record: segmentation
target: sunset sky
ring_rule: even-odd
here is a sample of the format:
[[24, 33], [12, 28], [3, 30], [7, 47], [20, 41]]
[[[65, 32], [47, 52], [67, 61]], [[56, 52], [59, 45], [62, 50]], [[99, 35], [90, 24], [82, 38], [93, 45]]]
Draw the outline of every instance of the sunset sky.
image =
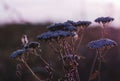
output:
[[119, 24], [120, 17], [119, 12], [120, 14], [120, 1], [118, 0], [0, 0], [0, 23], [10, 22], [17, 21], [15, 22], [20, 22], [20, 20], [22, 20], [30, 22], [42, 22], [49, 21], [58, 22], [62, 22], [68, 20], [72, 20], [76, 21], [81, 20], [89, 20], [94, 21], [95, 18], [103, 16], [111, 16], [115, 18], [116, 20], [115, 22]]

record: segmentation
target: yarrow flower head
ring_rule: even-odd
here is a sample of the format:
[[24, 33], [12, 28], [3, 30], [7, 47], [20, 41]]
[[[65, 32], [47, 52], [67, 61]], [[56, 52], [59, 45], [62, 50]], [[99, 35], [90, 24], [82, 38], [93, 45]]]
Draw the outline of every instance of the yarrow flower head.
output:
[[75, 34], [71, 32], [59, 30], [60, 31], [55, 31], [47, 32], [37, 36], [38, 39], [41, 40], [48, 40], [54, 38], [52, 39], [56, 38], [55, 39], [59, 37], [62, 38], [63, 37], [74, 36]]
[[71, 20], [66, 20], [68, 21], [64, 23], [69, 23], [73, 25], [74, 26], [76, 26], [76, 22], [75, 22]]
[[31, 43], [27, 43], [29, 44], [24, 47], [26, 49], [31, 48], [35, 49], [33, 48], [37, 48], [41, 45], [40, 44], [39, 42], [29, 42]]
[[46, 33], [42, 33], [42, 34], [37, 36], [37, 37], [40, 41], [41, 39], [46, 40], [51, 38], [53, 33], [54, 32], [44, 32]]
[[76, 31], [77, 30], [71, 23], [67, 22], [63, 23], [56, 23], [51, 25], [47, 27], [48, 30], [53, 31], [63, 30], [64, 31]]
[[87, 46], [90, 48], [95, 49], [97, 49], [105, 47], [112, 47], [117, 46], [117, 43], [114, 41], [110, 39], [105, 38], [103, 39], [97, 40], [89, 42]]
[[62, 30], [67, 31], [77, 31], [77, 28], [76, 27], [72, 25], [73, 24], [69, 22], [71, 21], [67, 22], [65, 22], [64, 25], [64, 29]]
[[95, 18], [95, 22], [100, 23], [104, 23], [102, 24], [108, 23], [114, 20], [114, 18], [108, 17], [100, 17], [96, 19]]
[[56, 23], [54, 24], [53, 24], [47, 27], [47, 29], [51, 31], [62, 30], [64, 28], [64, 24], [62, 23]]
[[76, 24], [77, 28], [79, 26], [85, 26], [86, 27], [90, 25], [92, 23], [89, 21], [80, 21], [76, 22]]
[[22, 56], [21, 55], [26, 53], [26, 50], [24, 49], [20, 49], [18, 50], [13, 52], [10, 56], [12, 58], [17, 58], [18, 56]]

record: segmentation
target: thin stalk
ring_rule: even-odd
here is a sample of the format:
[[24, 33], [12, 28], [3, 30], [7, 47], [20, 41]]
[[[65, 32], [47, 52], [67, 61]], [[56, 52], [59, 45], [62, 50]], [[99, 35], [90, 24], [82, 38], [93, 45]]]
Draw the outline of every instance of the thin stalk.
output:
[[101, 60], [102, 58], [100, 50], [99, 52], [99, 62], [98, 71], [99, 73], [98, 77], [98, 81], [101, 81]]
[[66, 49], [64, 45], [64, 40], [62, 44], [63, 50], [63, 52], [66, 56], [67, 54], [67, 53]]
[[24, 59], [21, 59], [22, 61], [32, 74], [38, 81], [44, 81], [40, 79], [33, 71], [29, 66]]
[[70, 52], [67, 44], [65, 43], [64, 43], [66, 51], [67, 51], [67, 54], [70, 54]]
[[102, 38], [105, 38], [105, 24], [103, 23], [101, 23], [102, 29]]
[[98, 51], [95, 52], [97, 52], [94, 58], [91, 68], [88, 81], [92, 80], [91, 79], [92, 72], [93, 72], [96, 61], [98, 55]]
[[44, 63], [45, 64], [53, 71], [55, 71], [50, 65], [47, 61], [45, 61], [39, 54], [38, 56]]
[[79, 73], [76, 67], [75, 71], [75, 75], [76, 79], [75, 77], [76, 81], [80, 81]]
[[84, 35], [84, 29], [81, 35], [81, 37], [77, 45], [77, 47], [75, 51], [77, 52], [79, 49], [79, 47], [83, 39]]
[[63, 58], [62, 50], [63, 46], [62, 47], [62, 41], [60, 42], [59, 40], [58, 42], [60, 51], [59, 49], [59, 52], [62, 60], [63, 66], [64, 67], [62, 67], [64, 72], [65, 72], [64, 65], [65, 67], [65, 62]]
[[59, 51], [61, 58], [63, 62], [63, 66], [65, 63], [63, 59], [62, 49], [62, 45], [59, 41]]
[[73, 37], [71, 37], [71, 45], [72, 53], [76, 54], [75, 53], [75, 47], [74, 49], [75, 45], [75, 42]]
[[70, 54], [74, 54], [74, 46], [69, 44], [69, 42], [65, 41], [66, 46]]
[[50, 65], [50, 64], [41, 57], [42, 56], [36, 53], [38, 52], [34, 51], [36, 56], [38, 56], [44, 63], [46, 65], [53, 71], [55, 71]]
[[58, 51], [56, 47], [53, 47], [55, 46], [51, 43], [48, 43], [50, 47], [55, 51], [53, 52], [57, 52], [58, 54]]
[[100, 56], [104, 57], [105, 57], [105, 56], [107, 53], [109, 49], [107, 49], [104, 53], [104, 54]]

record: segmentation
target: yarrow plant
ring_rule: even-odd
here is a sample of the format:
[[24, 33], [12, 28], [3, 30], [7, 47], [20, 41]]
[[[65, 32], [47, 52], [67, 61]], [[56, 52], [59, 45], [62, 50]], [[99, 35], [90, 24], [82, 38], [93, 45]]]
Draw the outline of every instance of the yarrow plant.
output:
[[[48, 31], [41, 34], [37, 36], [37, 39], [41, 42], [45, 42], [53, 51], [56, 54], [60, 57], [62, 64], [62, 69], [64, 73], [63, 73], [64, 75], [60, 78], [58, 78], [58, 81], [80, 81], [80, 77], [78, 69], [79, 63], [78, 63], [83, 56], [80, 55], [80, 50], [79, 52], [80, 45], [84, 36], [84, 33], [85, 31], [91, 23], [90, 21], [80, 21], [76, 22], [69, 20], [63, 23], [58, 23], [52, 24], [49, 26], [47, 28]], [[22, 39], [21, 39], [23, 46], [22, 48], [13, 52], [10, 56], [10, 57], [19, 61], [23, 63], [25, 67], [27, 67], [35, 78], [39, 81], [52, 81], [54, 73], [56, 70], [46, 61], [41, 57], [41, 50], [40, 43], [38, 42], [29, 42], [27, 38], [27, 35], [23, 35]], [[87, 45], [88, 48], [97, 50], [96, 51], [96, 54], [94, 59], [93, 62], [90, 72], [89, 80], [88, 81], [92, 80], [91, 78], [95, 65], [97, 57], [99, 59], [98, 70], [97, 70], [99, 75], [98, 76], [98, 81], [101, 81], [100, 72], [101, 65], [102, 59], [103, 58], [105, 54], [103, 53], [107, 50], [108, 50], [113, 47], [117, 46], [117, 43], [114, 41], [108, 38], [105, 38], [104, 33], [105, 35], [104, 27], [105, 29], [105, 24], [110, 22], [114, 20], [114, 18], [108, 17], [100, 17], [95, 20], [95, 22], [102, 24], [103, 30], [101, 39], [90, 41]], [[49, 74], [49, 77], [43, 80], [39, 77], [36, 74], [30, 67], [27, 62], [29, 58], [30, 55], [34, 55], [40, 58], [45, 65], [44, 69], [45, 68]], [[20, 75], [21, 75], [19, 71], [17, 71], [17, 76], [20, 77]], [[18, 66], [23, 66], [19, 64]]]
[[96, 21], [94, 22], [101, 23], [105, 24], [110, 22], [114, 20], [114, 18], [108, 17], [100, 17], [94, 20]]
[[[101, 69], [100, 71], [102, 59], [104, 58], [104, 52], [115, 46], [117, 46], [117, 43], [114, 41], [110, 39], [104, 38], [105, 39], [101, 39], [89, 42], [88, 45], [89, 48], [91, 49], [95, 49], [96, 51], [96, 53], [93, 64], [90, 75], [91, 75], [95, 64], [97, 58], [99, 58], [99, 63], [98, 70], [99, 74], [98, 81], [101, 81], [100, 74]], [[89, 80], [90, 81], [90, 77]]]
[[105, 39], [101, 39], [89, 42], [88, 45], [89, 48], [94, 49], [101, 49], [110, 48], [116, 46], [118, 44], [116, 42], [110, 39], [104, 38]]
[[102, 29], [103, 27], [102, 32], [102, 38], [104, 38], [106, 33], [105, 31], [106, 25], [113, 21], [115, 19], [111, 17], [97, 17], [99, 18], [95, 19], [95, 22], [101, 24]]
[[92, 75], [95, 65], [97, 59], [99, 59], [98, 70], [96, 70], [97, 74], [96, 76], [98, 76], [98, 81], [101, 81], [101, 72], [100, 74], [101, 70], [102, 60], [103, 60], [106, 52], [107, 51], [111, 48], [117, 46], [117, 43], [113, 40], [106, 38], [105, 37], [105, 32], [106, 34], [105, 30], [105, 26], [106, 22], [107, 24], [114, 20], [114, 18], [108, 17], [100, 17], [98, 18], [94, 21], [100, 24], [102, 24], [103, 30], [102, 31], [102, 35], [101, 39], [96, 40], [89, 42], [87, 46], [89, 47], [87, 48], [94, 49], [96, 50], [96, 54], [94, 58], [90, 73], [89, 80], [87, 81], [91, 81], [92, 80], [91, 76], [92, 78]]

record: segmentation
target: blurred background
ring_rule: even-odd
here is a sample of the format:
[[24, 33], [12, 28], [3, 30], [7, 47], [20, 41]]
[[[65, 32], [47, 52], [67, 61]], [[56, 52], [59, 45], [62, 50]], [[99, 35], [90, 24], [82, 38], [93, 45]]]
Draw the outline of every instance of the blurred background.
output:
[[[93, 58], [95, 53], [94, 51], [88, 50], [86, 46], [89, 41], [94, 40], [100, 38], [100, 33], [101, 29], [97, 23], [94, 23], [94, 20], [99, 17], [104, 17], [109, 16], [115, 18], [115, 20], [111, 23], [110, 24], [106, 30], [107, 32], [107, 37], [116, 41], [119, 45], [120, 44], [120, 36], [119, 38], [120, 30], [120, 1], [118, 0], [0, 0], [0, 81], [35, 81], [34, 77], [31, 77], [31, 74], [27, 71], [25, 69], [25, 73], [23, 73], [22, 78], [20, 79], [19, 80], [16, 76], [16, 65], [20, 62], [17, 62], [9, 57], [10, 54], [14, 51], [18, 49], [22, 48], [21, 37], [25, 33], [28, 37], [29, 41], [37, 41], [36, 36], [40, 34], [45, 31], [46, 31], [46, 27], [51, 24], [57, 22], [57, 23], [62, 22], [69, 20], [77, 21], [82, 20], [87, 20], [92, 22], [92, 24], [86, 31], [85, 36], [81, 45], [80, 51], [81, 55], [85, 56], [87, 58], [84, 60], [80, 60], [80, 64], [79, 69], [80, 73], [81, 81], [87, 81], [88, 79], [89, 72]], [[120, 81], [120, 51], [119, 46], [118, 44], [118, 46], [110, 50], [106, 56], [106, 62], [104, 65], [102, 75], [103, 78], [102, 81]], [[46, 59], [50, 64], [52, 64], [54, 68], [60, 72], [61, 72], [61, 68], [59, 66], [59, 60], [57, 64], [56, 65], [56, 61], [58, 57], [54, 54], [50, 50], [45, 43], [41, 43], [42, 52], [41, 54], [45, 60]], [[41, 66], [40, 60], [36, 57], [32, 59], [29, 63], [32, 68], [39, 67]]]
[[95, 21], [93, 20], [97, 17], [106, 16], [111, 16], [115, 18], [116, 19], [115, 24], [119, 25], [119, 23], [118, 23], [120, 18], [119, 14], [120, 12], [119, 7], [120, 9], [120, 4], [119, 6], [120, 1], [118, 0], [103, 0], [105, 1], [99, 0], [66, 0], [62, 0], [58, 1], [54, 0], [20, 0], [0, 0], [0, 21], [1, 21], [0, 23], [14, 23], [12, 22], [20, 23], [26, 21], [26, 22], [35, 23], [50, 21], [53, 22], [62, 22], [68, 20], [72, 20], [76, 21], [81, 20], [88, 20]]

